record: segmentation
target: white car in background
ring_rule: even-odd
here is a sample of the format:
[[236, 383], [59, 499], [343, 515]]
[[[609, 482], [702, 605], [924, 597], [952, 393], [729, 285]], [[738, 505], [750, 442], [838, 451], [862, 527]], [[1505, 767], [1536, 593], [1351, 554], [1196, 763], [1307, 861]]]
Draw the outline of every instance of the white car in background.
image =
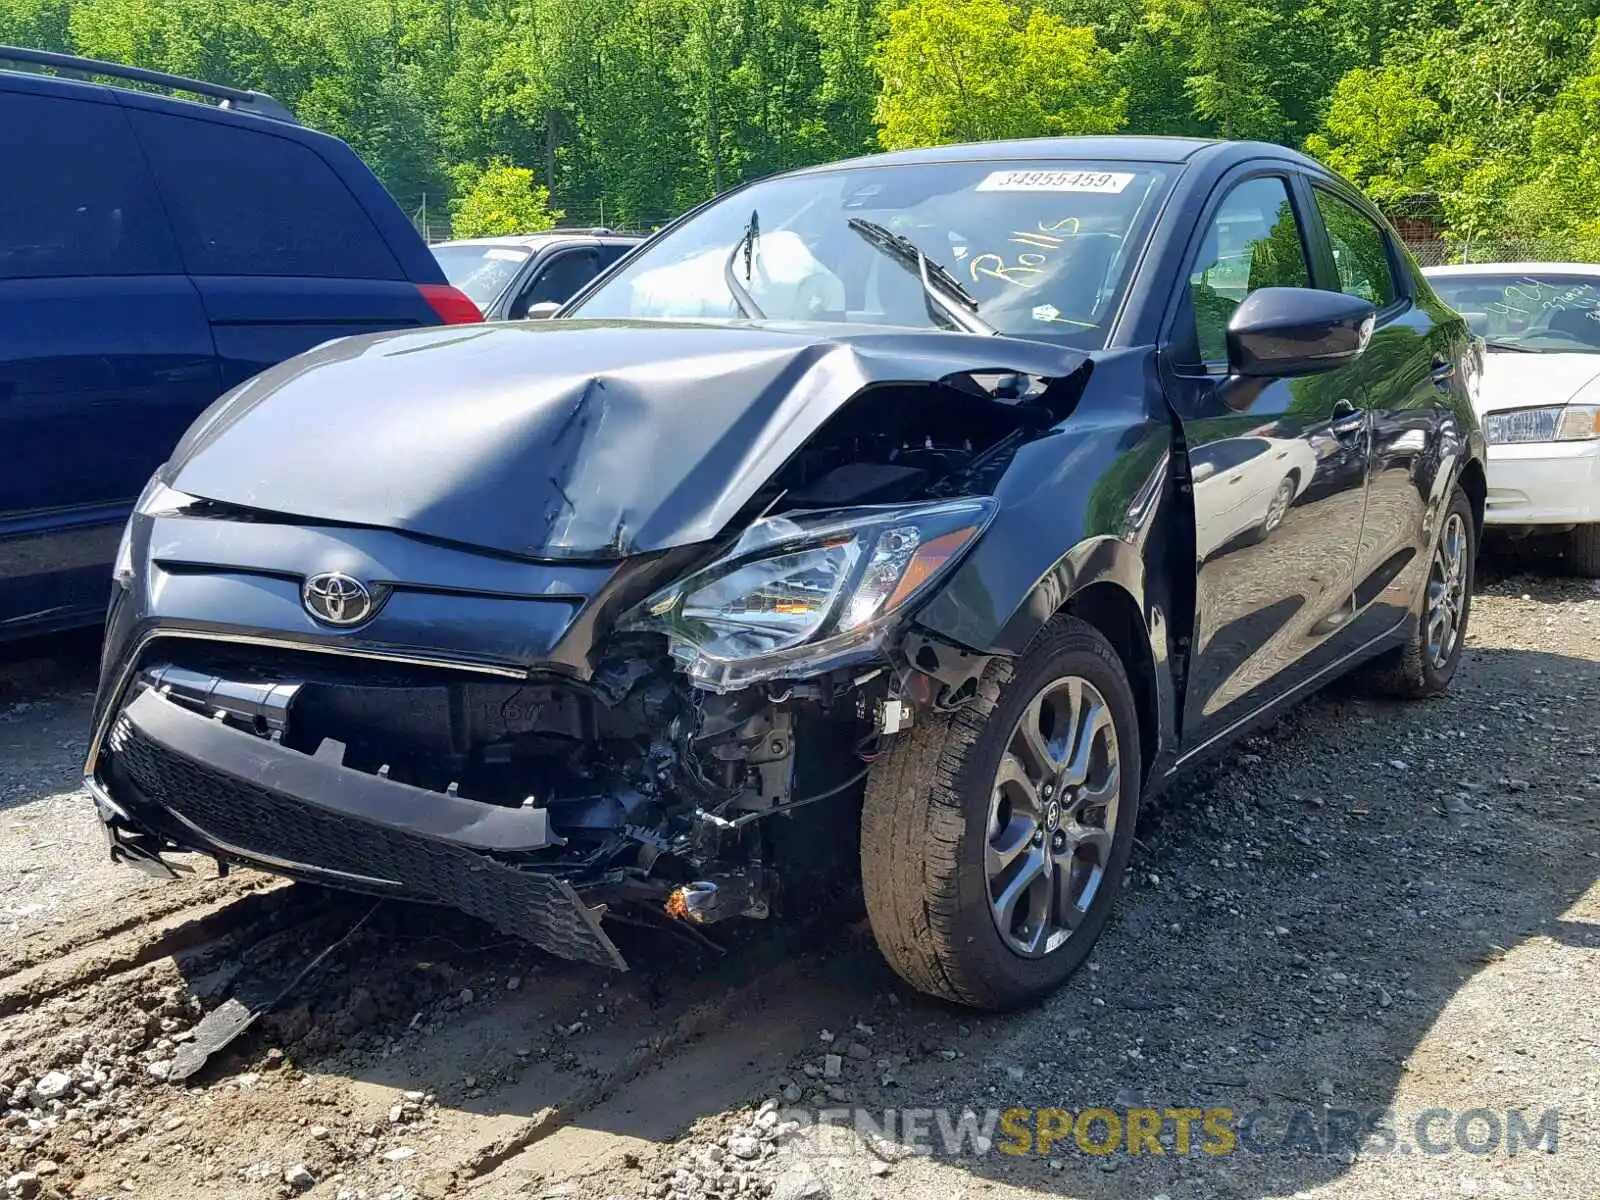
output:
[[1485, 342], [1484, 370], [1476, 403], [1488, 447], [1486, 523], [1517, 534], [1564, 534], [1567, 562], [1576, 573], [1600, 578], [1600, 265], [1560, 263], [1455, 264], [1423, 271], [1440, 298], [1462, 315]]
[[1204, 562], [1233, 547], [1234, 543], [1263, 541], [1280, 527], [1296, 499], [1303, 495], [1317, 468], [1317, 454], [1306, 440], [1250, 435], [1226, 438], [1192, 447], [1189, 455], [1198, 538], [1197, 555]]

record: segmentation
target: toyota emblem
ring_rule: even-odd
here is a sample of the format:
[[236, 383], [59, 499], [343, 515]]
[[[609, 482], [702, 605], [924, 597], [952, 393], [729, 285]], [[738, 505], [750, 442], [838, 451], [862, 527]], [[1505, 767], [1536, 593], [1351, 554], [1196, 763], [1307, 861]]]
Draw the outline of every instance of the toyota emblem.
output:
[[373, 595], [366, 585], [351, 576], [338, 572], [325, 572], [307, 578], [302, 589], [302, 599], [305, 608], [313, 618], [326, 624], [345, 627], [357, 625], [371, 617], [378, 607]]

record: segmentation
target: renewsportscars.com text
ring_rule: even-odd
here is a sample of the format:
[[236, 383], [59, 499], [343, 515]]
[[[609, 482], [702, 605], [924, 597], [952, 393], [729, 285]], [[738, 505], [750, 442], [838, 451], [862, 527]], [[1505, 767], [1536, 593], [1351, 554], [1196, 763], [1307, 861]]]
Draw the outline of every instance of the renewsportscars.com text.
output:
[[847, 1154], [863, 1142], [890, 1142], [909, 1153], [982, 1156], [996, 1153], [1014, 1156], [1194, 1155], [1271, 1154], [1310, 1155], [1516, 1155], [1531, 1151], [1558, 1152], [1561, 1115], [1555, 1110], [1427, 1109], [1412, 1113], [1383, 1109], [1284, 1107], [1233, 1108], [1173, 1106], [1068, 1109], [1015, 1107], [958, 1113], [943, 1109], [784, 1109], [778, 1126], [788, 1140], [829, 1155]]

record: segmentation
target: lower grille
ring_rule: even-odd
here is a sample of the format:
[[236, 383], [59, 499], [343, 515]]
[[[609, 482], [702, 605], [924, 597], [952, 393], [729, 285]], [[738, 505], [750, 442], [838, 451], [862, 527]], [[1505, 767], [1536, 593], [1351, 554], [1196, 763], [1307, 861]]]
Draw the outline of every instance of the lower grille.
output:
[[[215, 843], [214, 847], [265, 867], [298, 866], [395, 883], [410, 896], [440, 902], [483, 919], [509, 935], [524, 938], [562, 958], [624, 968], [620, 954], [600, 927], [600, 910], [588, 908], [567, 881], [510, 867], [474, 850], [400, 829], [319, 809], [184, 756], [141, 732], [124, 718], [109, 739], [109, 768], [114, 794], [132, 789], [142, 799], [161, 808]], [[190, 845], [194, 840], [169, 819], [163, 831]]]

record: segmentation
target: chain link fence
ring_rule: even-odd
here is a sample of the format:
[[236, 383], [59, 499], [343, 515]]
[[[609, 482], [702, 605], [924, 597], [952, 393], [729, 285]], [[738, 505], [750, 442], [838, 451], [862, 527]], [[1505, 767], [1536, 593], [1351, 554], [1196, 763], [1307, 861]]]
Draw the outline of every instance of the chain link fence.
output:
[[1466, 241], [1448, 240], [1441, 238], [1403, 239], [1408, 250], [1419, 264], [1425, 267], [1465, 263], [1551, 262], [1588, 261], [1589, 256], [1579, 252], [1569, 240], [1512, 236], [1508, 237], [1489, 237]]

